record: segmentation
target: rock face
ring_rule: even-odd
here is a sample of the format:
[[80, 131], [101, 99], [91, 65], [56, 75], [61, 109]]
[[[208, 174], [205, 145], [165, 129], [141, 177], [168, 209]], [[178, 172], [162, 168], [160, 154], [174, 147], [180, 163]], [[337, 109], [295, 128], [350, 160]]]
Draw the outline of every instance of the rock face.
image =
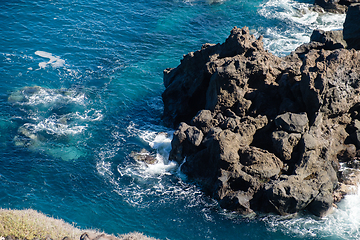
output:
[[314, 3], [314, 10], [319, 12], [323, 12], [338, 13], [342, 14], [347, 12], [349, 6], [352, 5], [360, 3], [360, 1], [358, 0], [315, 0]]
[[165, 124], [176, 128], [172, 142], [172, 148], [169, 158], [181, 163], [181, 170], [191, 178], [199, 183], [207, 193], [217, 199], [222, 207], [245, 214], [251, 214], [255, 211], [276, 212], [283, 215], [292, 214], [305, 209], [318, 216], [325, 216], [331, 209], [335, 200], [341, 199], [344, 191], [338, 192], [339, 181], [350, 182], [348, 175], [339, 173], [340, 166], [339, 160], [359, 167], [357, 159], [360, 146], [360, 52], [346, 49], [345, 44], [338, 32], [331, 33], [319, 31], [314, 32], [311, 42], [300, 46], [288, 56], [280, 58], [263, 49], [262, 38], [255, 38], [246, 27], [241, 29], [234, 27], [225, 43], [214, 45], [205, 43], [200, 50], [187, 54], [177, 68], [164, 70], [165, 90], [163, 94], [164, 109], [163, 118]]
[[314, 5], [320, 7], [325, 11], [333, 13], [345, 13], [347, 10], [347, 6], [351, 4], [352, 0], [315, 0]]
[[354, 4], [349, 7], [346, 17], [344, 25], [344, 38], [348, 44], [349, 48], [353, 48], [359, 50], [360, 50], [360, 40], [359, 42], [360, 36], [360, 29], [359, 20], [360, 8], [360, 4]]

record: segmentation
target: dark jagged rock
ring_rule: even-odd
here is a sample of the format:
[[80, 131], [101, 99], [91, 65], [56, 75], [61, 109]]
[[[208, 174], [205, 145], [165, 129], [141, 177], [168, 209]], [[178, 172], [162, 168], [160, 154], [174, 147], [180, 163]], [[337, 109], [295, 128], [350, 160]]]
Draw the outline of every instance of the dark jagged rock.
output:
[[89, 232], [85, 232], [80, 236], [80, 240], [120, 240], [120, 239], [112, 235], [108, 235], [103, 233], [101, 234]]
[[279, 128], [288, 132], [301, 133], [303, 133], [307, 131], [308, 127], [308, 123], [309, 121], [307, 117], [306, 113], [296, 113], [286, 112], [286, 113], [278, 115], [275, 119], [275, 125]]
[[327, 50], [332, 50], [336, 49], [345, 48], [347, 47], [347, 44], [343, 37], [343, 30], [325, 31], [317, 29], [315, 30], [314, 30], [310, 38], [311, 41], [314, 42], [322, 43], [324, 44], [323, 48]]
[[163, 94], [164, 110], [163, 118], [165, 123], [176, 128], [172, 142], [172, 149], [169, 158], [182, 164], [181, 170], [201, 185], [206, 192], [218, 200], [222, 207], [249, 215], [258, 210], [267, 212], [274, 211], [280, 214], [291, 214], [306, 209], [318, 216], [325, 216], [331, 209], [335, 200], [341, 199], [345, 184], [350, 184], [338, 176], [340, 168], [339, 160], [355, 165], [360, 146], [360, 66], [360, 52], [346, 49], [338, 32], [334, 33], [315, 31], [310, 43], [302, 45], [288, 56], [280, 58], [264, 50], [261, 37], [257, 39], [249, 33], [248, 28], [239, 29], [235, 27], [224, 44], [206, 44], [198, 51], [186, 55], [177, 68], [165, 70], [164, 75], [165, 90]]
[[131, 157], [135, 160], [141, 162], [143, 162], [147, 164], [154, 164], [156, 162], [156, 158], [155, 157], [151, 155], [152, 154], [145, 149], [143, 149], [139, 152], [131, 152], [130, 157]]
[[315, 0], [314, 4], [317, 6], [320, 6], [325, 11], [333, 13], [345, 13], [347, 10], [347, 5], [350, 4], [349, 1], [337, 0]]
[[285, 163], [289, 161], [293, 158], [294, 158], [293, 154], [296, 146], [297, 146], [300, 140], [302, 135], [299, 133], [288, 133], [284, 131], [275, 131], [273, 132], [272, 133], [272, 138], [273, 148], [275, 152]]
[[360, 3], [360, 0], [316, 0], [314, 1], [314, 5], [312, 8], [314, 11], [322, 13], [324, 12], [328, 12], [332, 13], [341, 14], [347, 13], [349, 6], [354, 5]]
[[348, 47], [349, 48], [353, 48], [359, 50], [360, 50], [360, 27], [359, 20], [360, 8], [360, 4], [354, 4], [350, 6], [349, 7], [344, 24], [344, 38], [347, 43]]

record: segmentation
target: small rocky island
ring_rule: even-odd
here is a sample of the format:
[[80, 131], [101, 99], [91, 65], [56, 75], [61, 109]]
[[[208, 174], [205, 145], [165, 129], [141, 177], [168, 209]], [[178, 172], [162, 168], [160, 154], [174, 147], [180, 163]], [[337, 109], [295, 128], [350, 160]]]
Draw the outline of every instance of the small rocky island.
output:
[[165, 90], [162, 95], [164, 106], [163, 120], [165, 124], [176, 129], [172, 142], [172, 149], [169, 158], [181, 164], [181, 170], [200, 185], [206, 193], [217, 199], [222, 207], [248, 215], [257, 211], [278, 213], [282, 215], [293, 214], [304, 209], [318, 216], [325, 216], [342, 197], [349, 192], [358, 181], [360, 162], [360, 76], [360, 32], [359, 27], [360, 5], [349, 5], [343, 31], [326, 32], [316, 29], [311, 36], [311, 42], [300, 46], [287, 57], [277, 57], [263, 48], [262, 37], [257, 38], [249, 33], [249, 28], [233, 28], [230, 35], [223, 44], [204, 44], [200, 50], [185, 55], [178, 67], [164, 70], [164, 80]]

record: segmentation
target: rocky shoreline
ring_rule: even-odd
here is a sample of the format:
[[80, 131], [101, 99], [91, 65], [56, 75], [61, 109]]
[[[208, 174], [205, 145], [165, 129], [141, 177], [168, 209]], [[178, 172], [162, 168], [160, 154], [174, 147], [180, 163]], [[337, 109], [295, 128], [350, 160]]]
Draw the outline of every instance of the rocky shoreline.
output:
[[337, 202], [355, 186], [359, 179], [360, 137], [360, 31], [358, 25], [360, 5], [349, 5], [347, 11], [347, 15], [343, 31], [326, 32], [316, 29], [311, 36], [311, 42], [300, 46], [288, 56], [284, 57], [275, 56], [263, 48], [262, 37], [257, 38], [249, 33], [249, 28], [233, 28], [230, 35], [223, 44], [204, 44], [200, 50], [185, 55], [178, 68], [164, 70], [164, 80], [165, 90], [162, 95], [164, 106], [163, 120], [165, 124], [176, 129], [172, 142], [172, 149], [169, 158], [181, 164], [181, 170], [203, 187], [204, 191], [219, 201], [220, 205], [224, 208], [246, 214], [253, 214], [257, 211], [278, 213], [282, 215], [292, 214], [305, 210], [321, 217], [329, 213]]

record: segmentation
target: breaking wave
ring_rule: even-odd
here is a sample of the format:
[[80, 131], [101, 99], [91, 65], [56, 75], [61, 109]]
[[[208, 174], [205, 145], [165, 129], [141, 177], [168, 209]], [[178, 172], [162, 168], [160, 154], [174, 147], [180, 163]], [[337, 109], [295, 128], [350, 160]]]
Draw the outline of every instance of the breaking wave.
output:
[[64, 160], [74, 160], [87, 155], [87, 150], [81, 145], [85, 144], [84, 140], [88, 137], [86, 131], [90, 122], [102, 121], [103, 116], [100, 110], [91, 108], [85, 94], [75, 89], [50, 89], [37, 86], [32, 87], [25, 87], [13, 93], [8, 97], [8, 101], [20, 110], [17, 117], [19, 124], [17, 134], [14, 138], [14, 144], [19, 147], [26, 147], [34, 151], [39, 151]]
[[258, 13], [270, 21], [274, 21], [278, 22], [272, 27], [263, 28], [258, 31], [258, 33], [264, 36], [264, 46], [275, 54], [279, 56], [287, 55], [288, 54], [301, 44], [309, 42], [311, 34], [314, 29], [320, 29], [325, 31], [342, 29], [345, 18], [345, 14], [322, 13], [314, 12], [311, 8], [314, 4], [305, 3], [292, 0], [270, 0], [259, 7]]
[[331, 214], [323, 218], [318, 218], [304, 214], [304, 213], [294, 217], [267, 216], [261, 219], [265, 222], [268, 229], [273, 232], [280, 231], [287, 235], [301, 237], [307, 239], [319, 238], [334, 239], [360, 239], [360, 192], [356, 193], [358, 194], [348, 195], [338, 204], [338, 208]]

